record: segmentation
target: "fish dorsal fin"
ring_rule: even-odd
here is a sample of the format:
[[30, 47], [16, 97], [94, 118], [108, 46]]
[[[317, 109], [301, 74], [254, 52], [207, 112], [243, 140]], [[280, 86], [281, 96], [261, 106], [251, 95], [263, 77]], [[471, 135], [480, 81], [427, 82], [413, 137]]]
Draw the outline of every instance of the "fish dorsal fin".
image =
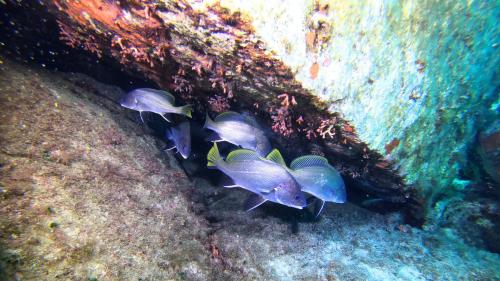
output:
[[239, 149], [233, 151], [228, 154], [226, 158], [226, 162], [240, 161], [247, 160], [255, 160], [260, 159], [259, 155], [255, 152], [251, 150], [243, 149]]
[[281, 154], [278, 149], [274, 149], [266, 156], [266, 160], [267, 159], [276, 163], [284, 167], [286, 167], [286, 164]]
[[154, 89], [146, 88], [145, 90], [159, 94], [165, 96], [165, 97], [172, 105], [175, 104], [175, 97], [170, 93], [166, 91]]
[[330, 168], [331, 167], [329, 164], [327, 159], [323, 157], [315, 155], [305, 155], [307, 156], [302, 156], [297, 158], [290, 163], [290, 168], [294, 170], [295, 170], [307, 167], [326, 167]]
[[230, 111], [222, 113], [221, 114], [217, 116], [214, 120], [216, 122], [233, 121], [237, 121], [248, 122], [245, 118], [245, 117], [240, 114], [236, 112]]

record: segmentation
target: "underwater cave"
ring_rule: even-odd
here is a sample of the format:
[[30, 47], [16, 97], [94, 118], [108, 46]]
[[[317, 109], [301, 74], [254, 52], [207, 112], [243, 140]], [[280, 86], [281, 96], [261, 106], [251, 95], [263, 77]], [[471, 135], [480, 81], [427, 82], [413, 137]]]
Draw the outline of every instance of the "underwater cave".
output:
[[[500, 280], [500, 118], [500, 53], [498, 45], [500, 5], [494, 1], [360, 1], [304, 0], [296, 1], [176, 0], [166, 1], [49, 0], [33, 1], [0, 0], [0, 280]], [[131, 105], [142, 97], [142, 107]]]

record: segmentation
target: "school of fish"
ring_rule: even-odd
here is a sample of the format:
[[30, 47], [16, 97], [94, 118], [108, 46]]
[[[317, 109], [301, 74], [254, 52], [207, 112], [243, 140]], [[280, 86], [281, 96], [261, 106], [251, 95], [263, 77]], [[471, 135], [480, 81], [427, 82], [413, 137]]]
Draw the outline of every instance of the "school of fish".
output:
[[[326, 158], [314, 155], [307, 155], [299, 157], [292, 161], [289, 168], [278, 149], [272, 149], [271, 144], [264, 131], [252, 116], [230, 111], [221, 114], [212, 120], [207, 112], [204, 128], [213, 132], [206, 140], [212, 141], [213, 145], [207, 156], [207, 167], [220, 170], [234, 182], [224, 187], [229, 188], [239, 187], [252, 193], [245, 203], [245, 208], [249, 211], [268, 201], [299, 209], [305, 208], [314, 197], [314, 214], [317, 218], [323, 209], [325, 202], [344, 203], [346, 199], [345, 184], [339, 172], [329, 164]], [[165, 91], [147, 88], [139, 88], [128, 93], [120, 102], [122, 107], [138, 111], [143, 122], [142, 112], [150, 112], [158, 114], [172, 125], [165, 132], [166, 139], [172, 142], [173, 146], [167, 149], [176, 149], [185, 160], [189, 157], [191, 150], [191, 141], [190, 122], [186, 117], [191, 117], [192, 105], [175, 106], [175, 99], [173, 95]], [[220, 153], [216, 142], [226, 141], [242, 148], [231, 151], [224, 159]]]

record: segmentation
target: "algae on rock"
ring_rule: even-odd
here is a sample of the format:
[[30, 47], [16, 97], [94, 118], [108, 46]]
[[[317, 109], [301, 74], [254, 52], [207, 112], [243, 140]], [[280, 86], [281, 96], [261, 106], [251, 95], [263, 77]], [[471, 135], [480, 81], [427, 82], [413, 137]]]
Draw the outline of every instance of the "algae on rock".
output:
[[266, 204], [250, 213], [241, 209], [248, 192], [214, 186], [202, 178], [188, 179], [171, 154], [160, 152], [160, 147], [140, 122], [134, 123], [116, 102], [123, 93], [116, 87], [106, 86], [84, 75], [55, 73], [16, 64], [2, 58], [3, 63], [0, 67], [0, 188], [0, 278], [28, 280], [258, 280], [326, 280], [342, 279], [359, 280], [448, 280], [461, 278], [483, 280], [500, 279], [496, 266], [500, 263], [500, 256], [463, 244], [460, 239], [451, 239], [440, 231], [430, 232], [405, 225], [399, 214], [380, 215], [349, 204], [327, 204], [320, 220], [316, 222], [307, 212], [273, 204]]
[[182, 191], [191, 187], [190, 183], [171, 154], [160, 154], [154, 139], [129, 120], [115, 100], [122, 95], [121, 89], [100, 84], [94, 80], [73, 75], [66, 76], [20, 66], [2, 58], [3, 63], [0, 67], [0, 143], [0, 185], [2, 189], [0, 203], [0, 232], [2, 257], [0, 266], [6, 278], [28, 280], [56, 280], [60, 278], [71, 280], [107, 280], [172, 279], [181, 273], [193, 280], [207, 280], [213, 272], [204, 245], [208, 230], [206, 222], [190, 212], [190, 203]]
[[[46, 1], [59, 20], [63, 39], [72, 45], [81, 42], [88, 50], [101, 55], [109, 54], [124, 64], [139, 70], [160, 85], [178, 91], [183, 97], [223, 103], [236, 97], [240, 104], [271, 115], [270, 119], [282, 122], [268, 124], [304, 139], [318, 133], [328, 136], [322, 151], [344, 165], [344, 176], [385, 200], [405, 203], [410, 195], [398, 177], [381, 171], [391, 167], [388, 162], [393, 162], [408, 184], [417, 188], [416, 200], [426, 207], [428, 224], [439, 222], [442, 212], [436, 206], [441, 197], [455, 196], [450, 187], [468, 161], [466, 150], [474, 144], [474, 137], [498, 116], [497, 98], [499, 85], [498, 72], [499, 58], [497, 17], [500, 7], [495, 1], [353, 1], [313, 0], [295, 1], [156, 1], [146, 4], [133, 2], [117, 5], [104, 1], [93, 0], [86, 3], [70, 3], [63, 1]], [[272, 115], [280, 106], [278, 97], [284, 93], [300, 98], [294, 116]], [[197, 88], [221, 90], [224, 95], [211, 99], [191, 93]], [[329, 115], [322, 111], [323, 106], [336, 115]], [[383, 183], [379, 178], [391, 178]], [[70, 27], [76, 22], [80, 28]], [[152, 34], [147, 39], [142, 34]], [[100, 13], [104, 8], [109, 13]], [[164, 65], [168, 61], [175, 65]]]
[[[432, 206], [438, 197], [447, 194], [452, 197], [452, 182], [459, 177], [459, 171], [468, 164], [467, 150], [474, 145], [477, 133], [485, 130], [489, 123], [500, 117], [498, 106], [500, 51], [498, 47], [500, 5], [494, 1], [439, 1], [435, 0], [417, 1], [410, 0], [404, 1], [241, 1], [225, 0], [221, 5], [249, 16], [257, 34], [295, 74], [295, 78], [314, 95], [328, 104], [330, 111], [339, 113], [355, 127], [360, 139], [376, 150], [395, 161], [409, 184], [413, 184]], [[429, 208], [430, 223], [439, 221], [441, 213]]]

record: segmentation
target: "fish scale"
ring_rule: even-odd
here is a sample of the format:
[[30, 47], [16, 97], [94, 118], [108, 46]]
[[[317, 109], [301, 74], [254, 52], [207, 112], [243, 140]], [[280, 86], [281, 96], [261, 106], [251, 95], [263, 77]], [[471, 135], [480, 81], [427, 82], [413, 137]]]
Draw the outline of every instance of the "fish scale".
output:
[[277, 163], [265, 158], [260, 157], [255, 151], [241, 149], [231, 152], [224, 161], [219, 153], [216, 143], [214, 145], [208, 154], [207, 158], [208, 162], [207, 166], [217, 168], [232, 179], [235, 183], [235, 185], [252, 192], [259, 196], [256, 204], [261, 204], [266, 201], [270, 201], [292, 207], [300, 209], [306, 206], [305, 196], [301, 191], [297, 182], [291, 175], [286, 168]]
[[248, 149], [256, 151], [260, 156], [265, 157], [271, 149], [270, 143], [263, 131], [259, 127], [257, 123], [253, 118], [234, 112], [228, 111], [230, 112], [225, 112], [216, 117], [215, 120], [211, 120], [207, 114], [206, 118], [206, 122], [204, 127], [214, 131], [220, 139], [242, 147]]

